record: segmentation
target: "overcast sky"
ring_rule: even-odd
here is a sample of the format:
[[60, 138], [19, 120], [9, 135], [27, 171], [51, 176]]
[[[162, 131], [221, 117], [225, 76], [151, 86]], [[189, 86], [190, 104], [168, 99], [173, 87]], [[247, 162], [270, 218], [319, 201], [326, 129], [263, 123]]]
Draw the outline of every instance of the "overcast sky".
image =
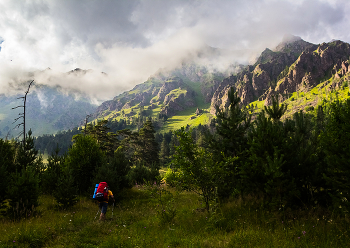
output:
[[[292, 34], [312, 43], [328, 42], [333, 39], [339, 39], [350, 43], [350, 1], [346, 0], [109, 0], [4, 0], [0, 0], [0, 47], [0, 93], [7, 92], [18, 83], [28, 79], [28, 72], [34, 72], [36, 83], [59, 84], [68, 89], [82, 90], [93, 98], [106, 100], [144, 81], [160, 68], [174, 68], [185, 58], [194, 54], [206, 45], [234, 51], [244, 50], [246, 56], [232, 56], [229, 61], [248, 61], [267, 47], [273, 49], [281, 40], [284, 34]], [[85, 76], [64, 75], [60, 74], [76, 68], [93, 70]], [[49, 68], [45, 73], [37, 73]], [[108, 76], [99, 73], [106, 72]]]

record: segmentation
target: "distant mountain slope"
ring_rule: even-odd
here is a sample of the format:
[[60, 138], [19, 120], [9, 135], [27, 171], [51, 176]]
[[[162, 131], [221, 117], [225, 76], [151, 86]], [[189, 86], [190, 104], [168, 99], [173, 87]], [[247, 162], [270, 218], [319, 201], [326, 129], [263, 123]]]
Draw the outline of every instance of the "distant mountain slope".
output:
[[[34, 136], [56, 133], [58, 131], [71, 129], [77, 126], [79, 122], [85, 119], [86, 115], [95, 111], [96, 107], [83, 98], [79, 98], [78, 95], [64, 93], [59, 87], [51, 87], [34, 84], [27, 97], [26, 120], [26, 130], [32, 129]], [[23, 99], [16, 99], [24, 95], [24, 92], [23, 95], [10, 96], [0, 95], [0, 137], [16, 137], [20, 130], [13, 128], [22, 121], [20, 120], [13, 124], [15, 118], [17, 118], [19, 113], [23, 112], [23, 108], [19, 108], [12, 110], [13, 107], [23, 105]]]
[[209, 121], [216, 113], [216, 106], [224, 107], [228, 105], [227, 98], [227, 92], [232, 86], [237, 91], [243, 105], [254, 103], [259, 106], [271, 104], [271, 97], [279, 94], [282, 101], [287, 100], [296, 92], [308, 92], [318, 85], [323, 82], [330, 89], [337, 89], [349, 80], [349, 61], [350, 55], [349, 44], [339, 41], [334, 41], [318, 45], [307, 42], [298, 37], [289, 35], [284, 37], [283, 41], [273, 50], [267, 49], [261, 53], [254, 65], [237, 66], [234, 73], [211, 71], [206, 66], [199, 66], [192, 63], [184, 64], [179, 68], [167, 73], [161, 71], [157, 74], [151, 77], [145, 82], [136, 86], [132, 90], [115, 97], [113, 100], [104, 102], [94, 114], [94, 119], [103, 119], [116, 120], [125, 119], [131, 121], [140, 116], [141, 111], [148, 110], [151, 117], [156, 119], [162, 118], [166, 121], [159, 130], [178, 128], [182, 125], [198, 125]]
[[211, 113], [215, 115], [216, 111], [215, 106], [227, 106], [227, 93], [230, 88], [233, 87], [237, 90], [238, 94], [241, 98], [242, 103], [246, 105], [264, 96], [269, 88], [274, 88], [278, 79], [284, 75], [284, 71], [288, 69], [302, 53], [304, 51], [308, 49], [314, 50], [317, 46], [308, 42], [304, 41], [299, 37], [291, 36], [281, 42], [274, 51], [266, 48], [261, 54], [254, 65], [247, 66], [242, 72], [225, 79], [220, 85], [213, 96], [211, 104]]
[[320, 83], [325, 82], [324, 85], [328, 85], [327, 80], [333, 81], [329, 89], [337, 89], [349, 80], [349, 71], [350, 45], [341, 41], [334, 41], [317, 45], [312, 44], [299, 39], [294, 39], [290, 42], [283, 42], [277, 47], [275, 51], [265, 50], [254, 65], [248, 66], [241, 72], [224, 80], [220, 85], [213, 96], [211, 106], [211, 113], [215, 115], [215, 105], [223, 106], [227, 106], [227, 93], [229, 88], [233, 87], [237, 90], [243, 104], [247, 105], [248, 103], [263, 101], [265, 105], [271, 105], [271, 100], [273, 95], [279, 95], [282, 101], [289, 99], [294, 92], [308, 92]]
[[[169, 72], [159, 71], [156, 75], [152, 76], [145, 82], [135, 86], [132, 90], [123, 93], [111, 100], [103, 103], [97, 109], [93, 116], [94, 119], [101, 119], [118, 120], [122, 118], [126, 118], [130, 120], [138, 116], [141, 110], [148, 110], [152, 112], [150, 115], [154, 118], [164, 118], [168, 119], [178, 115], [191, 109], [191, 113], [187, 114], [189, 120], [195, 113], [197, 108], [204, 109], [209, 109], [211, 99], [216, 89], [220, 83], [228, 74], [225, 72], [211, 71], [206, 67], [193, 64], [185, 64], [181, 67]], [[238, 66], [236, 70], [241, 69]]]

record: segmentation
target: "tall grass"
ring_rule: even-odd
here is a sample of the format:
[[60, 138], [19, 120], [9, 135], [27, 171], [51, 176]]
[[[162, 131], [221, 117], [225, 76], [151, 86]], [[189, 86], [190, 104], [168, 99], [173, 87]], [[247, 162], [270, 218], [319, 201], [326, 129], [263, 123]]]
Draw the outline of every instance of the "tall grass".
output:
[[[162, 202], [143, 187], [135, 187], [120, 193], [124, 196], [114, 206], [112, 217], [112, 205], [109, 206], [105, 223], [98, 221], [98, 214], [95, 221], [98, 208], [96, 203], [88, 199], [80, 198], [78, 204], [69, 210], [60, 210], [56, 208], [54, 199], [50, 196], [41, 196], [37, 215], [24, 219], [20, 222], [12, 221], [4, 217], [0, 221], [1, 228], [0, 247], [350, 247], [349, 230], [349, 217], [336, 215], [331, 212], [318, 210], [291, 211], [283, 210], [276, 212], [270, 212], [259, 207], [259, 202], [252, 199], [241, 200], [237, 199], [221, 204], [216, 213], [209, 214], [203, 211], [203, 203], [198, 196], [187, 192], [178, 194], [172, 190], [170, 194], [162, 196]], [[164, 210], [168, 211], [171, 206], [175, 211], [174, 217], [167, 220], [161, 214]]]

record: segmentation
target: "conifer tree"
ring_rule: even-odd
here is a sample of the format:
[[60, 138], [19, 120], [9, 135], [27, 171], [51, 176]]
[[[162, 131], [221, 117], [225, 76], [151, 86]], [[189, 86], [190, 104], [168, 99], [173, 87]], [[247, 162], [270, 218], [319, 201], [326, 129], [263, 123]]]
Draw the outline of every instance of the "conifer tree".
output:
[[167, 143], [165, 138], [163, 138], [161, 145], [160, 151], [159, 153], [160, 163], [161, 161], [162, 165], [164, 165], [168, 162], [170, 151], [168, 143]]
[[[214, 141], [213, 148], [219, 151], [223, 151], [226, 156], [234, 157], [239, 155], [246, 147], [246, 132], [250, 125], [251, 118], [249, 114], [245, 109], [240, 106], [240, 99], [237, 94], [232, 87], [228, 92], [228, 96], [229, 106], [227, 109], [221, 109], [217, 106], [217, 120], [216, 129], [219, 136], [219, 143], [216, 141]], [[215, 144], [220, 145], [216, 148]]]
[[287, 110], [287, 104], [279, 104], [279, 97], [277, 94], [276, 96], [272, 96], [272, 106], [264, 106], [266, 113], [274, 122], [278, 122]]
[[159, 151], [158, 144], [155, 139], [155, 131], [152, 123], [151, 120], [147, 120], [144, 124], [142, 128], [140, 129], [138, 137], [138, 145], [135, 151], [135, 156], [138, 161], [142, 162], [147, 166], [151, 167], [152, 164], [159, 165]]
[[[65, 161], [65, 165], [73, 174], [74, 181], [79, 193], [84, 193], [88, 190], [91, 185], [94, 171], [98, 167], [102, 165], [104, 154], [101, 150], [99, 145], [93, 137], [89, 136], [84, 136], [81, 134], [76, 136], [75, 137], [75, 141], [72, 147], [69, 149], [67, 157]], [[65, 177], [68, 178], [69, 180], [69, 174]]]

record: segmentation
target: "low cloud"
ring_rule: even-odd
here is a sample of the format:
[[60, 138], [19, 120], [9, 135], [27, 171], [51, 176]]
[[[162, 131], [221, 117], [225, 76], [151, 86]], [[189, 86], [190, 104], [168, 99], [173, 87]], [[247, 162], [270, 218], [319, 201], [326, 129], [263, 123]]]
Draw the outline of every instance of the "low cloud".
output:
[[[70, 92], [77, 92], [97, 103], [112, 98], [116, 95], [144, 81], [161, 68], [171, 69], [192, 58], [201, 63], [214, 65], [221, 70], [236, 62], [243, 63], [253, 59], [267, 47], [274, 48], [281, 40], [284, 34], [288, 33], [300, 36], [305, 40], [315, 43], [339, 39], [349, 42], [350, 36], [348, 32], [350, 21], [347, 14], [350, 10], [350, 3], [345, 0], [265, 0], [261, 1], [249, 0], [190, 1], [186, 0], [170, 1], [143, 0], [127, 1], [96, 1], [92, 0], [82, 1], [78, 0], [64, 1], [55, 0], [45, 1], [19, 1], [3, 0], [0, 4], [2, 12], [0, 19], [0, 47], [0, 93], [12, 94], [22, 89], [21, 85], [28, 80], [35, 79], [36, 83], [51, 85], [57, 85]], [[216, 57], [198, 57], [208, 46], [221, 48]], [[66, 73], [75, 68], [88, 70], [84, 73]]]

